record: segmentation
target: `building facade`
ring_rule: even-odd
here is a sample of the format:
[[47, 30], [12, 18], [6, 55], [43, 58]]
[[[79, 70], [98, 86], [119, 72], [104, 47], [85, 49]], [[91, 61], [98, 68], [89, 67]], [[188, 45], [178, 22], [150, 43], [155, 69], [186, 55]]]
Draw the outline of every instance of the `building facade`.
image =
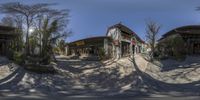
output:
[[97, 37], [92, 37], [79, 40], [72, 42], [67, 45], [66, 50], [67, 55], [72, 55], [87, 56], [98, 56], [101, 52], [105, 52], [102, 50], [106, 50], [103, 48], [107, 48], [105, 46], [109, 45], [110, 41], [110, 38], [106, 36], [99, 36]]
[[0, 26], [0, 55], [3, 56], [8, 56], [8, 57], [12, 55], [11, 52], [12, 54], [12, 48], [16, 46], [17, 45], [17, 41], [16, 43], [15, 38], [19, 35], [15, 32], [15, 28], [11, 27], [4, 26]]
[[137, 34], [127, 27], [126, 26], [119, 23], [108, 28], [107, 31], [106, 36], [94, 37], [83, 39], [69, 43], [67, 48], [68, 48], [66, 52], [67, 52], [68, 55], [93, 55], [97, 56], [102, 52], [106, 53], [105, 54], [105, 56], [107, 56], [118, 59], [122, 57], [131, 56], [132, 56], [136, 53], [142, 53], [145, 51], [144, 44], [145, 44], [143, 40], [139, 38], [139, 37]]
[[109, 37], [112, 39], [112, 46], [111, 44], [112, 52], [114, 54], [112, 54], [114, 58], [119, 58], [127, 56], [132, 56], [137, 53], [143, 53], [145, 50], [144, 46], [145, 42], [141, 39], [140, 38], [137, 34], [130, 29], [124, 25], [123, 26], [120, 22], [119, 24], [114, 25], [108, 28], [107, 35]]
[[[159, 40], [159, 44], [165, 43], [167, 40], [168, 39], [175, 36], [179, 36], [183, 41], [184, 42], [183, 47], [179, 48], [183, 50], [184, 50], [185, 54], [188, 55], [200, 55], [200, 25], [191, 25], [189, 26], [185, 26], [174, 29], [170, 31], [163, 35], [161, 39]], [[167, 47], [163, 45], [162, 47], [162, 51], [163, 51], [170, 54], [170, 55], [174, 55], [169, 53], [172, 51], [171, 47]], [[173, 40], [176, 41], [178, 40]]]

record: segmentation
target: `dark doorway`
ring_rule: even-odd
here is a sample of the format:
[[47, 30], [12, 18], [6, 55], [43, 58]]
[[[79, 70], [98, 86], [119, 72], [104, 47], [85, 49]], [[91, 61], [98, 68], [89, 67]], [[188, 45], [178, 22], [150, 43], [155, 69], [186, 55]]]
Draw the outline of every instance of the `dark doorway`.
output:
[[194, 43], [193, 48], [193, 53], [196, 54], [200, 54], [200, 43]]
[[122, 51], [122, 57], [127, 56], [130, 54], [130, 43], [122, 41], [121, 49]]
[[132, 51], [134, 55], [135, 52], [135, 45], [132, 45]]

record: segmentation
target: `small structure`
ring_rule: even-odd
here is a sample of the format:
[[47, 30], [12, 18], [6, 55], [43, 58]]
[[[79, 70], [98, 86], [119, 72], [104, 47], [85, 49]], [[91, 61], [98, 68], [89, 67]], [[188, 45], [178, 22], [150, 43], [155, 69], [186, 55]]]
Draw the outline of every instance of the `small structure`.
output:
[[[200, 54], [200, 25], [191, 25], [189, 26], [185, 26], [174, 29], [170, 31], [163, 35], [161, 39], [159, 40], [159, 44], [165, 43], [167, 39], [171, 38], [169, 37], [177, 36], [177, 35], [181, 37], [184, 42], [184, 46], [179, 49], [185, 50], [184, 51], [186, 55], [191, 55], [193, 54], [196, 55]], [[163, 45], [161, 49], [162, 49], [163, 52], [166, 52], [168, 53], [173, 50], [169, 48], [171, 47], [169, 47]], [[176, 41], [178, 40], [174, 40], [172, 41]], [[171, 55], [173, 55], [172, 53]]]
[[11, 54], [12, 49], [16, 44], [17, 46], [17, 41], [16, 43], [15, 39], [18, 34], [15, 32], [15, 28], [6, 26], [0, 26], [0, 55], [4, 56], [8, 56], [8, 58]]
[[119, 58], [127, 56], [133, 56], [135, 52], [136, 53], [141, 53], [145, 51], [144, 49], [145, 45], [144, 47], [145, 42], [141, 39], [139, 37], [137, 34], [127, 27], [119, 23], [108, 28], [106, 35], [107, 36], [92, 37], [84, 39], [83, 39], [69, 43], [67, 47], [67, 51], [66, 51], [68, 55], [73, 55], [71, 54], [78, 55], [93, 55], [98, 56], [103, 52], [105, 55], [110, 57], [119, 59]]

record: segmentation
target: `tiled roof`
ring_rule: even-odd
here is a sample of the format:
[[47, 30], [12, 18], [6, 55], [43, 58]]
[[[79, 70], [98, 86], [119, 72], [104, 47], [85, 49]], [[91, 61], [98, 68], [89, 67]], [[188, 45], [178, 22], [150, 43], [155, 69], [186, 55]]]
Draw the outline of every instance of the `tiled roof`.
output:
[[120, 30], [125, 32], [129, 34], [134, 34], [132, 35], [136, 36], [137, 40], [138, 40], [143, 43], [145, 43], [136, 33], [126, 26], [120, 23], [119, 23], [117, 24], [116, 24], [108, 28], [108, 30], [112, 28], [115, 28], [116, 27], [120, 29]]
[[195, 34], [200, 34], [200, 25], [187, 25], [189, 26], [184, 26], [176, 28], [172, 30], [171, 30], [163, 35], [162, 36], [158, 41], [159, 41], [171, 35], [179, 33], [180, 34], [184, 34], [182, 33], [187, 34], [192, 34], [190, 33]]
[[94, 37], [90, 37], [78, 40], [68, 43], [70, 44], [80, 41], [88, 40], [92, 40], [105, 38], [110, 38], [106, 36], [96, 36]]

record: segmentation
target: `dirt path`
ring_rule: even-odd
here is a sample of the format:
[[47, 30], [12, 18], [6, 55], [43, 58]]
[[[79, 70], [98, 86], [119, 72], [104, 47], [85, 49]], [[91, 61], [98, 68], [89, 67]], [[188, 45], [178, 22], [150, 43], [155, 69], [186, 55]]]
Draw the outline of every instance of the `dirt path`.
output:
[[83, 61], [78, 59], [74, 60], [70, 59], [70, 60], [63, 59], [59, 59], [58, 61], [58, 65], [59, 65], [61, 69], [67, 70], [73, 73], [75, 77], [74, 76], [74, 80], [76, 80], [77, 85], [74, 87], [86, 87], [90, 89], [99, 91], [103, 91], [108, 94], [108, 91], [113, 91], [117, 92], [121, 90], [121, 86], [122, 87], [128, 84], [131, 84], [134, 77], [133, 75], [132, 77], [133, 71], [132, 63], [127, 59], [127, 58], [116, 61], [117, 60], [103, 61], [105, 62], [96, 61]]
[[[145, 71], [140, 70], [141, 65], [137, 65], [137, 61], [139, 60], [134, 60], [136, 61], [135, 66], [136, 66], [136, 70], [143, 81], [143, 85], [141, 85], [141, 90], [142, 88], [144, 89], [150, 93], [154, 92], [152, 93], [156, 94], [161, 95], [163, 94], [169, 96], [189, 96], [194, 95], [199, 96], [200, 94], [199, 86], [200, 83], [199, 76], [198, 76], [194, 74], [190, 74], [190, 72], [192, 73], [196, 73], [198, 72], [197, 68], [185, 68], [181, 69], [181, 68], [176, 69], [166, 72], [162, 72], [159, 67], [151, 63], [148, 63]], [[186, 79], [187, 75], [191, 75], [191, 76], [187, 78], [195, 78], [198, 80], [194, 81]], [[186, 76], [182, 76], [183, 73]], [[139, 57], [143, 57], [141, 56], [136, 56]], [[194, 70], [191, 70], [192, 69]], [[179, 73], [181, 74], [178, 74]], [[180, 79], [177, 79], [178, 78]]]
[[141, 55], [137, 54], [134, 56], [135, 60], [135, 61], [141, 71], [145, 72], [148, 66], [147, 66], [149, 62], [144, 59]]
[[[140, 70], [148, 74], [154, 78], [160, 81], [162, 81], [168, 83], [178, 83], [176, 84], [181, 83], [179, 84], [189, 83], [193, 82], [198, 81], [200, 80], [200, 65], [197, 63], [200, 63], [200, 62], [197, 58], [196, 60], [197, 61], [193, 63], [195, 64], [191, 64], [190, 67], [179, 67], [172, 69], [174, 70], [169, 70], [163, 71], [161, 67], [154, 64], [150, 63], [147, 61], [141, 56], [140, 55], [136, 55], [135, 58], [136, 64], [139, 66]], [[170, 63], [165, 65], [172, 65], [174, 64], [170, 64], [173, 62]]]
[[10, 95], [19, 96], [24, 96], [28, 95], [32, 96], [47, 96], [51, 95], [62, 96], [77, 96], [82, 95], [87, 96], [91, 95], [106, 96], [117, 94], [132, 88], [137, 82], [133, 81], [136, 78], [133, 72], [133, 70], [132, 63], [126, 59], [123, 59], [119, 61], [115, 62], [116, 61], [112, 62], [111, 61], [107, 62], [93, 61], [83, 61], [79, 60], [67, 59], [64, 59], [66, 58], [58, 60], [58, 62], [59, 68], [65, 71], [66, 75], [60, 74], [39, 74], [27, 71], [20, 67], [15, 70], [14, 70], [3, 78], [1, 79], [0, 84], [0, 95], [6, 96]]
[[[102, 62], [98, 61], [85, 61], [76, 59], [72, 59], [64, 58], [58, 59], [58, 65], [59, 69], [66, 71], [67, 75], [57, 74], [38, 74], [31, 72], [29, 72], [23, 69], [19, 69], [15, 70], [5, 78], [1, 79], [0, 84], [0, 95], [7, 96], [9, 95], [22, 96], [30, 95], [43, 97], [46, 96], [54, 96], [56, 97], [63, 96], [121, 96], [127, 97], [128, 96], [155, 96], [153, 97], [160, 96], [174, 96], [195, 95], [199, 95], [200, 93], [199, 87], [200, 81], [193, 82], [186, 84], [176, 84], [168, 83], [164, 80], [165, 74], [162, 75], [158, 73], [164, 73], [157, 68], [152, 66], [151, 72], [149, 69], [149, 63], [140, 56], [136, 54], [136, 66], [130, 58], [123, 58], [119, 60], [111, 60]], [[139, 68], [140, 70], [136, 69]]]

